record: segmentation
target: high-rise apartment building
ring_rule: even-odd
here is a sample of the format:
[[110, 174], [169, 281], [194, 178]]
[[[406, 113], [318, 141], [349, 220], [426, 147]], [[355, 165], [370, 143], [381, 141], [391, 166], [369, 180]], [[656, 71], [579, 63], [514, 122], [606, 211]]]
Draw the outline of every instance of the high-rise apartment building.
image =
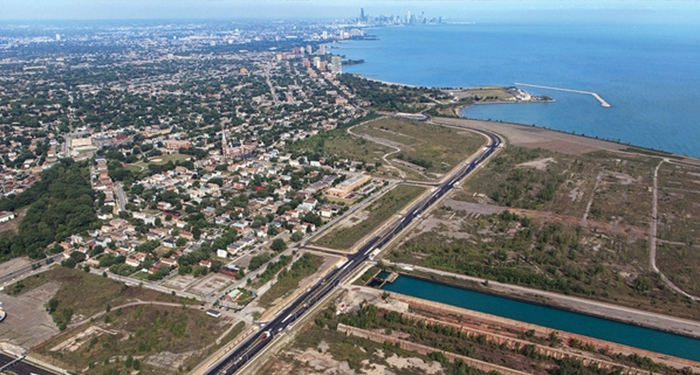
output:
[[336, 74], [341, 74], [342, 72], [342, 60], [340, 56], [332, 56], [331, 58], [330, 69], [331, 73]]

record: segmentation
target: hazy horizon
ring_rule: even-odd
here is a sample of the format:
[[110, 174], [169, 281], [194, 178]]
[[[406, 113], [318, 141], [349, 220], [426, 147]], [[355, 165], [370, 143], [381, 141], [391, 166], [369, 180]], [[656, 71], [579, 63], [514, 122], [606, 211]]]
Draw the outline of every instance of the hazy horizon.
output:
[[428, 17], [442, 16], [449, 19], [468, 19], [476, 14], [483, 16], [497, 11], [514, 15], [518, 12], [556, 10], [651, 10], [700, 10], [700, 2], [675, 0], [659, 1], [628, 0], [598, 1], [575, 0], [571, 1], [463, 0], [440, 0], [434, 1], [422, 0], [406, 1], [396, 0], [362, 1], [282, 0], [261, 0], [254, 2], [242, 0], [107, 0], [5, 0], [0, 20], [6, 21], [99, 20], [189, 19], [216, 19], [220, 20], [253, 18], [257, 19], [332, 18], [344, 19], [358, 17], [360, 7], [369, 15], [402, 15], [409, 11], [416, 13], [425, 12]]

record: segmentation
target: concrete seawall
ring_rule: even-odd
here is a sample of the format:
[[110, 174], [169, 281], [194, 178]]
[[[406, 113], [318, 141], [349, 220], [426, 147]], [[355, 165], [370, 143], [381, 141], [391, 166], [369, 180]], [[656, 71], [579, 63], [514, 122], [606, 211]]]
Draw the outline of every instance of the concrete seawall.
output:
[[585, 91], [569, 89], [554, 87], [538, 85], [529, 84], [521, 83], [514, 83], [515, 85], [529, 87], [544, 89], [551, 90], [567, 92], [591, 95], [600, 102], [602, 107], [606, 108], [610, 108], [612, 106], [604, 100], [601, 96], [594, 92]]

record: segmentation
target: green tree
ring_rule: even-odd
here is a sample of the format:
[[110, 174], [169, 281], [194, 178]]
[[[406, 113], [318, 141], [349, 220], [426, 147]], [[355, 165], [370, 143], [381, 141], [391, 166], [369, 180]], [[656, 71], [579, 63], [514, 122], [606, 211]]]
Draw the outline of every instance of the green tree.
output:
[[300, 241], [304, 238], [304, 234], [302, 232], [296, 231], [292, 234], [291, 239], [292, 241], [296, 242]]
[[287, 246], [284, 240], [280, 238], [278, 238], [273, 241], [271, 245], [271, 249], [277, 252], [279, 252], [283, 251], [287, 249]]
[[75, 268], [76, 264], [76, 261], [71, 257], [70, 257], [61, 262], [61, 264], [62, 266], [68, 268]]
[[276, 236], [279, 232], [279, 231], [276, 226], [272, 225], [269, 225], [267, 231], [267, 235], [270, 236]]

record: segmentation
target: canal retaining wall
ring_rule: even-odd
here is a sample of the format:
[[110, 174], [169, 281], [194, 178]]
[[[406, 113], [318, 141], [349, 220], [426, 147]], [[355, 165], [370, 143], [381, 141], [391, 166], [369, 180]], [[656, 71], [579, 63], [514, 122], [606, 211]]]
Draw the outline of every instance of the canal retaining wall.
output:
[[590, 345], [611, 354], [621, 354], [627, 356], [635, 354], [642, 357], [647, 357], [656, 362], [678, 369], [690, 368], [696, 372], [700, 372], [700, 363], [693, 361], [611, 342], [527, 323], [513, 320], [458, 307], [408, 296], [392, 292], [392, 296], [401, 302], [406, 303], [413, 308], [437, 314], [452, 314], [466, 317], [482, 327], [500, 327], [523, 333], [530, 331], [542, 337], [548, 337], [551, 333], [555, 333], [565, 342], [569, 342], [573, 339], [577, 340], [584, 346]]
[[379, 343], [389, 342], [396, 345], [397, 344], [403, 349], [416, 352], [425, 355], [435, 352], [440, 352], [448, 359], [453, 362], [457, 359], [461, 360], [470, 367], [486, 372], [496, 371], [503, 375], [530, 375], [532, 374], [520, 371], [468, 357], [444, 351], [431, 347], [415, 343], [394, 337], [349, 326], [343, 324], [339, 324], [337, 330], [346, 334], [370, 340]]
[[504, 345], [510, 349], [516, 349], [531, 345], [535, 348], [538, 353], [555, 359], [572, 358], [580, 361], [587, 366], [594, 364], [599, 368], [610, 370], [618, 368], [622, 369], [621, 373], [631, 375], [660, 375], [644, 370], [622, 365], [599, 358], [594, 357], [591, 353], [575, 350], [568, 347], [556, 348], [538, 344], [529, 341], [518, 339], [479, 329], [472, 327], [465, 323], [453, 323], [431, 318], [409, 312], [405, 312], [401, 315], [419, 321], [421, 320], [431, 325], [437, 325], [454, 327], [459, 331], [464, 333], [469, 337], [476, 337], [481, 336], [491, 342], [498, 344], [499, 346]]

